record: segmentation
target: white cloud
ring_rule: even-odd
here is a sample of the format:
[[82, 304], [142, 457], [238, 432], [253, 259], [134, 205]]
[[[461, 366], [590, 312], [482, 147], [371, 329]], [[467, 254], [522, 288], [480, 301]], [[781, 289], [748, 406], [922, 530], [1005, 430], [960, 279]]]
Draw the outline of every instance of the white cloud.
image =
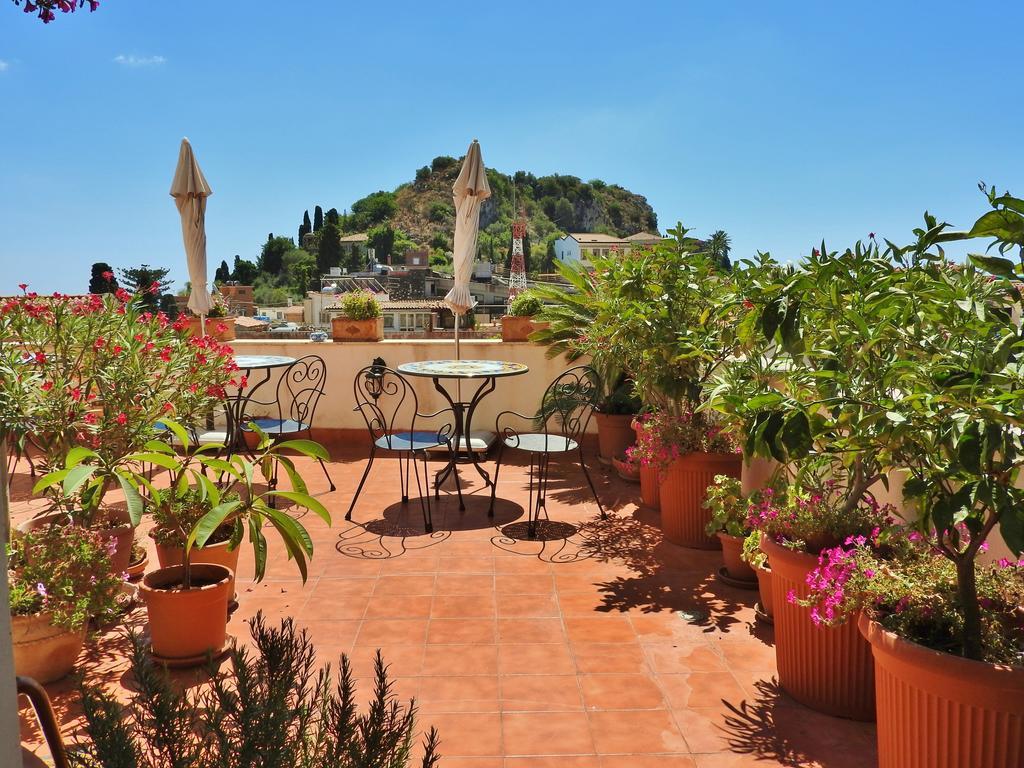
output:
[[133, 54], [128, 55], [124, 54], [119, 54], [112, 60], [117, 64], [128, 67], [136, 68], [162, 65], [167, 60], [162, 56], [157, 55], [149, 56], [137, 56]]
[[9, 67], [10, 66], [8, 62], [3, 60], [0, 60], [0, 72], [2, 72], [6, 71]]

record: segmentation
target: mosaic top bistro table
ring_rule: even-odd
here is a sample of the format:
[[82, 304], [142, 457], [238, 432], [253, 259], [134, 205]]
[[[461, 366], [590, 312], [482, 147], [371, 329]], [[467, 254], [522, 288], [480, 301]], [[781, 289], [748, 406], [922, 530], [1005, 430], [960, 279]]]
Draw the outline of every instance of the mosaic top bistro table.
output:
[[[528, 366], [513, 362], [489, 360], [461, 360], [450, 359], [413, 362], [402, 364], [397, 367], [398, 372], [407, 376], [431, 378], [435, 388], [448, 403], [454, 413], [454, 426], [453, 443], [456, 449], [450, 454], [449, 463], [435, 476], [435, 494], [439, 494], [439, 487], [452, 473], [456, 472], [460, 455], [465, 452], [469, 462], [484, 481], [486, 487], [492, 483], [489, 473], [481, 466], [477, 453], [472, 444], [472, 417], [479, 403], [496, 388], [496, 379], [521, 375], [528, 372]], [[463, 380], [479, 382], [469, 399], [463, 400], [461, 392], [461, 384]], [[456, 381], [456, 395], [454, 399], [442, 382], [452, 380]], [[465, 508], [460, 495], [460, 510]]]

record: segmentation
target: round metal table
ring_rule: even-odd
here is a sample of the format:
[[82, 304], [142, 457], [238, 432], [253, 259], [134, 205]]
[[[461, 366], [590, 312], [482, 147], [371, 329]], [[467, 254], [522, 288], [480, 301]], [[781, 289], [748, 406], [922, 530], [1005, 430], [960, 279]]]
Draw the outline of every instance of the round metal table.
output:
[[[247, 380], [246, 386], [238, 388], [236, 393], [227, 397], [228, 438], [227, 442], [229, 453], [239, 449], [247, 453], [243, 430], [245, 411], [257, 391], [271, 379], [273, 370], [289, 366], [296, 362], [294, 357], [271, 355], [236, 355], [233, 360]], [[265, 371], [263, 378], [254, 383], [248, 381], [252, 371]]]
[[[439, 495], [440, 484], [457, 470], [458, 459], [464, 448], [469, 462], [484, 481], [486, 487], [491, 485], [490, 475], [480, 464], [478, 457], [471, 444], [472, 433], [471, 429], [472, 417], [477, 407], [486, 395], [494, 391], [497, 379], [525, 374], [529, 371], [528, 366], [518, 363], [495, 360], [467, 360], [443, 359], [407, 363], [398, 365], [397, 372], [407, 376], [431, 378], [435, 388], [451, 407], [454, 417], [453, 451], [446, 466], [435, 475], [435, 496]], [[482, 380], [468, 401], [463, 400], [461, 394], [461, 380]], [[454, 398], [441, 382], [446, 380], [456, 380], [458, 392]], [[460, 510], [464, 508], [460, 494]]]

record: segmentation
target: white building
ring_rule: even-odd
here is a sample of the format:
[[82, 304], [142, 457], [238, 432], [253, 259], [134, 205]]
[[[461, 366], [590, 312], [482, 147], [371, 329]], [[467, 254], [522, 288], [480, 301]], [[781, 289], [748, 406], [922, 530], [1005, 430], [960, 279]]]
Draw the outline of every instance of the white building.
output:
[[570, 233], [554, 241], [555, 256], [561, 261], [571, 263], [586, 261], [586, 255], [608, 256], [615, 252], [628, 252], [634, 247], [648, 246], [659, 242], [663, 239], [660, 235], [644, 232], [640, 232], [625, 238], [620, 238], [610, 235], [595, 233]]

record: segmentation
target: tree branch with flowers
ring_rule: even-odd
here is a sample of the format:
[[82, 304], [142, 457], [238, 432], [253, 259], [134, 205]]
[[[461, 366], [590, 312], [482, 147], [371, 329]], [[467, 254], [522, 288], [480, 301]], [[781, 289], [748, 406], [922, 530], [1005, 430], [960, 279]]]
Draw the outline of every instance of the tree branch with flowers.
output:
[[88, 5], [90, 12], [94, 12], [100, 5], [99, 0], [12, 0], [16, 6], [22, 6], [25, 13], [35, 13], [38, 19], [47, 24], [57, 19], [57, 12], [64, 14], [74, 13], [78, 9]]

